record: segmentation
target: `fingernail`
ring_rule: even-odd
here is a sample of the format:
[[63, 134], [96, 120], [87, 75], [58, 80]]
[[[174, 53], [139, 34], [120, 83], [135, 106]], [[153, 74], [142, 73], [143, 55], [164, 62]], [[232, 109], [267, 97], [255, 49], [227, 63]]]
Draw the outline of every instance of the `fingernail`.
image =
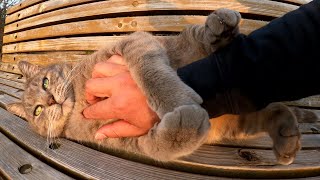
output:
[[99, 133], [98, 133], [95, 135], [95, 139], [98, 140], [102, 140], [106, 138], [107, 138], [107, 136], [103, 134]]

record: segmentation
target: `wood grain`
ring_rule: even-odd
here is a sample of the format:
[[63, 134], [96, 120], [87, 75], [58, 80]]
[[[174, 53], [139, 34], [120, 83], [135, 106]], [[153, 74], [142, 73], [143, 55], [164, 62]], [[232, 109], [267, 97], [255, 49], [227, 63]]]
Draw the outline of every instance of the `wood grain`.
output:
[[1, 84], [0, 87], [0, 92], [5, 93], [14, 97], [20, 99], [23, 93], [24, 92], [20, 89], [18, 89], [8, 86], [7, 86], [3, 84]]
[[62, 62], [75, 62], [81, 60], [85, 56], [94, 52], [95, 51], [73, 51], [69, 52], [67, 51], [59, 51], [57, 52], [47, 52], [32, 54], [28, 53], [12, 54], [3, 54], [2, 58], [2, 62], [11, 63], [16, 63], [22, 60], [27, 61], [31, 63], [41, 65], [45, 65], [57, 63]]
[[198, 10], [196, 11], [205, 10], [215, 10], [219, 8], [227, 8], [236, 10], [240, 12], [247, 13], [277, 17], [279, 17], [290, 11], [297, 9], [298, 6], [278, 2], [265, 0], [223, 0], [225, 1], [217, 0], [201, 0], [196, 3], [192, 0], [183, 0], [185, 1], [177, 0], [164, 1], [152, 0], [112, 0], [108, 1], [105, 1], [76, 6], [50, 12], [32, 17], [10, 24], [5, 27], [5, 33], [7, 33], [44, 24], [62, 21], [78, 18], [101, 15], [130, 12], [161, 10]]
[[[126, 160], [95, 151], [84, 146], [68, 141], [64, 139], [60, 139], [61, 147], [54, 151], [46, 147], [46, 139], [34, 133], [28, 129], [26, 123], [20, 119], [4, 110], [0, 109], [1, 116], [0, 127], [0, 131], [4, 132], [15, 139], [20, 145], [36, 154], [40, 154], [52, 164], [61, 166], [84, 178], [113, 179], [120, 176], [124, 179], [135, 177], [138, 179], [155, 179], [159, 178], [164, 179], [190, 179], [201, 178], [208, 179], [213, 177], [186, 173], [169, 170], [147, 165]], [[169, 163], [168, 167], [182, 170], [191, 171], [195, 173], [216, 174], [216, 175], [258, 178], [259, 177], [269, 178], [274, 177], [303, 177], [320, 175], [320, 168], [319, 164], [320, 158], [320, 151], [316, 150], [303, 150], [299, 153], [295, 162], [289, 166], [276, 165], [275, 159], [272, 150], [266, 150], [247, 148], [237, 148], [213, 146], [204, 145], [192, 155], [177, 161], [171, 167]], [[258, 158], [256, 161], [250, 161], [239, 155], [239, 151], [248, 151]]]
[[25, 77], [21, 76], [23, 75], [8, 73], [9, 72], [0, 71], [0, 78], [7, 79], [18, 82], [23, 83], [25, 83], [26, 79], [25, 81]]
[[288, 2], [291, 3], [289, 2], [299, 4], [303, 5], [301, 4], [306, 4], [312, 1], [313, 0], [279, 0], [284, 2]]
[[0, 84], [2, 84], [15, 88], [19, 89], [24, 90], [24, 84], [22, 83], [17, 82], [6, 79], [0, 78]]
[[[11, 34], [7, 35], [3, 38], [4, 43], [9, 43], [29, 40], [43, 38], [64, 36], [71, 35], [80, 35], [94, 33], [109, 33], [132, 32], [136, 31], [163, 32], [178, 32], [183, 30], [187, 25], [194, 24], [204, 24], [207, 16], [143, 16], [141, 17], [110, 18], [104, 19], [83, 21], [71, 23], [67, 23], [39, 28], [34, 29]], [[249, 34], [254, 30], [259, 28], [267, 24], [267, 22], [261, 21], [243, 19], [240, 23], [240, 31], [245, 34]]]
[[[31, 155], [14, 143], [1, 133], [0, 134], [0, 150], [1, 154], [0, 159], [0, 167], [1, 171], [5, 173], [6, 178], [11, 179], [28, 179], [32, 180], [43, 179], [73, 179], [68, 176], [54, 169]], [[27, 164], [32, 165], [32, 171], [26, 174], [21, 174], [18, 169], [23, 165]]]
[[[51, 11], [57, 9], [61, 9], [68, 6], [72, 6], [85, 3], [93, 2], [96, 0], [78, 0], [74, 1], [54, 0], [49, 0], [51, 1], [46, 1], [42, 3], [36, 4], [34, 5], [19, 11], [11, 14], [7, 16], [5, 21], [6, 23], [7, 24], [18, 20], [23, 19], [27, 17], [36, 15], [42, 13], [46, 13], [44, 12]], [[31, 0], [27, 0], [29, 1]]]
[[58, 140], [62, 144], [60, 148], [55, 150], [50, 149], [46, 144], [46, 138], [40, 136], [31, 131], [27, 126], [27, 122], [26, 122], [2, 109], [0, 109], [1, 118], [0, 123], [0, 131], [13, 138], [18, 143], [26, 149], [33, 152], [35, 156], [40, 156], [53, 166], [58, 166], [68, 171], [78, 177], [78, 179], [120, 179], [130, 179], [134, 178], [139, 179], [210, 179], [216, 179], [216, 177], [180, 172], [147, 165], [127, 160], [99, 152], [78, 144], [64, 139]]
[[6, 94], [0, 94], [0, 107], [5, 108], [3, 109], [7, 109], [7, 105], [13, 103], [20, 102], [20, 99], [16, 98], [13, 97]]
[[14, 6], [10, 7], [7, 11], [7, 13], [8, 15], [20, 10], [35, 4], [45, 1], [46, 0], [24, 0], [24, 1]]
[[1, 62], [0, 65], [0, 70], [2, 71], [15, 73], [17, 74], [21, 74], [21, 73], [17, 65], [18, 64], [14, 64]]

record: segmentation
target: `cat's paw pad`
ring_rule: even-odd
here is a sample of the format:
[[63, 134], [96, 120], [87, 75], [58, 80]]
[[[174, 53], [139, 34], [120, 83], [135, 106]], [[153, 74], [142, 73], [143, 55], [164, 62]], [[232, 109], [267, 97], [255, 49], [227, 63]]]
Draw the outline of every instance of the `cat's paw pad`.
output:
[[205, 26], [205, 32], [206, 36], [211, 44], [214, 45], [221, 43], [226, 43], [228, 42], [235, 36], [239, 33], [239, 30], [238, 25], [241, 19], [241, 17], [240, 13], [236, 11], [223, 8], [215, 11], [209, 15], [206, 21]]
[[292, 121], [287, 122], [286, 126], [279, 129], [278, 134], [277, 132], [277, 137], [273, 137], [274, 141], [273, 149], [279, 164], [286, 165], [287, 165], [291, 164], [294, 160], [298, 151], [299, 151], [301, 147], [300, 138], [300, 133], [298, 127], [298, 123], [293, 118]]

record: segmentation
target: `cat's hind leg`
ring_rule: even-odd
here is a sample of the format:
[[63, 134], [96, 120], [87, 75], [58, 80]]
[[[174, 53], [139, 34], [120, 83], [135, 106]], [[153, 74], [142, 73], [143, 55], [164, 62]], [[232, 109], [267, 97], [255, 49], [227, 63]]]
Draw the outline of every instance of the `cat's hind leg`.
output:
[[273, 141], [273, 149], [279, 164], [287, 165], [292, 163], [301, 147], [300, 142], [300, 133], [298, 127], [298, 122], [296, 117], [294, 113], [290, 109], [290, 108], [281, 103], [272, 103], [263, 110], [266, 112], [266, 121], [265, 121], [268, 132]]
[[126, 38], [117, 45], [114, 49], [114, 53], [122, 55], [125, 58], [131, 74], [134, 79], [147, 98], [149, 106], [157, 113], [161, 121], [152, 128], [147, 135], [143, 136], [138, 139], [138, 145], [142, 153], [161, 161], [166, 161], [175, 159], [181, 156], [189, 154], [199, 147], [204, 142], [210, 126], [209, 119], [207, 112], [199, 105], [202, 101], [201, 97], [181, 81], [174, 70], [170, 66], [166, 51], [162, 46], [151, 34], [143, 32], [136, 32]]

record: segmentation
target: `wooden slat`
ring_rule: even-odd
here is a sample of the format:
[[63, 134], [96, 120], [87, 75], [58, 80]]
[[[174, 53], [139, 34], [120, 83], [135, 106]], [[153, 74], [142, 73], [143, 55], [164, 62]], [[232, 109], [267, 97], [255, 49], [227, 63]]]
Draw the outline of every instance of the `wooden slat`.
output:
[[284, 2], [289, 2], [299, 4], [305, 4], [310, 2], [313, 0], [280, 0]]
[[[68, 23], [44, 27], [20, 32], [4, 36], [3, 43], [9, 43], [28, 40], [40, 38], [56, 37], [61, 36], [86, 34], [95, 33], [112, 33], [140, 31], [163, 32], [175, 32], [182, 31], [187, 25], [192, 24], [204, 24], [207, 16], [143, 16], [141, 17], [136, 17], [114, 18], [94, 20], [76, 22], [72, 23]], [[240, 31], [245, 34], [248, 34], [254, 30], [259, 28], [267, 24], [267, 22], [261, 21], [243, 19], [240, 23]]]
[[81, 0], [71, 1], [55, 0], [51, 0], [49, 1], [45, 1], [45, 2], [34, 5], [22, 10], [11, 14], [7, 16], [5, 21], [6, 23], [7, 24], [18, 20], [23, 19], [27, 17], [35, 15], [49, 11], [55, 10], [56, 9], [60, 9], [69, 6], [73, 6], [79, 4], [91, 2], [96, 1], [94, 0]]
[[[34, 179], [32, 180], [41, 179], [73, 179], [68, 176], [52, 168], [46, 164], [37, 159], [15, 144], [6, 137], [0, 132], [0, 150], [1, 154], [0, 159], [0, 167], [1, 171], [5, 173], [6, 178], [11, 179]], [[24, 174], [20, 174], [19, 169], [22, 165], [26, 165], [28, 164], [32, 166], [31, 172]]]
[[196, 3], [192, 0], [183, 0], [185, 1], [177, 0], [164, 1], [152, 0], [143, 0], [139, 1], [133, 0], [111, 0], [109, 1], [105, 1], [76, 6], [55, 11], [35, 16], [10, 24], [5, 27], [5, 33], [9, 33], [15, 31], [43, 24], [76, 18], [117, 13], [142, 11], [165, 10], [215, 10], [219, 8], [227, 8], [236, 10], [240, 12], [279, 17], [290, 11], [297, 9], [298, 6], [266, 0], [223, 0], [225, 1], [217, 0], [201, 0]]
[[[25, 77], [22, 77], [22, 75], [9, 73], [7, 73], [9, 72], [0, 71], [0, 78], [7, 79], [18, 82], [23, 83], [25, 83], [26, 79], [25, 81]], [[0, 64], [2, 64], [1, 62]]]
[[19, 89], [18, 89], [8, 86], [1, 84], [0, 87], [0, 92], [2, 92], [12, 96], [16, 98], [19, 98], [20, 99], [23, 93], [23, 91]]
[[320, 95], [314, 95], [316, 96], [312, 96], [305, 98], [303, 98], [299, 100], [295, 101], [285, 102], [285, 104], [294, 106], [311, 107], [320, 107]]
[[46, 0], [24, 0], [24, 1], [8, 9], [7, 12], [8, 15], [20, 10], [33, 5], [44, 1]]
[[[20, 143], [25, 147], [37, 154], [42, 154], [42, 156], [52, 163], [57, 164], [70, 170], [75, 174], [88, 178], [112, 179], [120, 175], [123, 179], [135, 177], [137, 179], [155, 179], [159, 178], [164, 179], [178, 179], [211, 178], [208, 176], [202, 176], [176, 172], [129, 161], [98, 152], [72, 142], [61, 139], [60, 142], [62, 145], [58, 150], [53, 151], [44, 146], [46, 139], [37, 135], [30, 130], [26, 128], [26, 122], [22, 121], [4, 110], [0, 109], [1, 118], [0, 125], [0, 131], [4, 132], [15, 138]], [[204, 145], [192, 155], [175, 162], [172, 166], [168, 165], [168, 167], [201, 173], [235, 177], [268, 178], [275, 177], [303, 177], [320, 175], [320, 151], [316, 150], [303, 150], [299, 152], [297, 158], [293, 164], [289, 166], [285, 166], [277, 165], [272, 150], [267, 150], [239, 148], [232, 148]], [[253, 152], [258, 159], [249, 161], [239, 155], [239, 150]]]
[[2, 71], [14, 73], [21, 74], [21, 73], [18, 67], [17, 68], [17, 64], [5, 63], [1, 62], [0, 65], [0, 70]]
[[60, 52], [48, 52], [33, 54], [27, 54], [29, 53], [23, 54], [3, 54], [2, 58], [2, 62], [11, 63], [16, 63], [22, 60], [27, 61], [31, 63], [41, 65], [45, 65], [57, 63], [62, 62], [75, 62], [80, 60], [85, 56], [94, 52], [95, 51], [80, 51], [66, 52], [62, 51]]
[[[270, 149], [272, 148], [272, 141], [270, 137], [266, 135], [266, 136], [261, 137], [253, 139], [233, 140], [225, 141], [216, 143], [215, 145], [221, 145], [226, 146], [237, 147], [242, 148], [240, 147], [251, 148]], [[305, 149], [319, 149], [320, 147], [320, 132], [316, 133], [318, 134], [308, 134], [302, 135], [301, 140], [302, 147]]]
[[0, 94], [0, 107], [5, 108], [3, 109], [7, 109], [7, 105], [13, 103], [21, 101], [17, 98], [15, 98], [6, 94]]
[[0, 84], [2, 84], [15, 88], [19, 89], [24, 90], [24, 84], [22, 83], [17, 82], [5, 79], [0, 78]]
[[105, 45], [114, 43], [119, 40], [126, 36], [94, 36], [90, 37], [83, 37], [67, 38], [63, 38], [43, 40], [33, 41], [27, 42], [23, 42], [15, 44], [11, 44], [3, 46], [3, 53], [29, 52], [50, 51], [71, 51], [78, 50], [82, 51], [93, 50], [97, 50], [102, 47], [107, 46]]
[[28, 126], [26, 122], [2, 109], [0, 109], [1, 118], [0, 123], [0, 131], [8, 136], [12, 137], [17, 143], [35, 154], [43, 158], [53, 166], [58, 166], [79, 177], [79, 179], [120, 179], [165, 179], [216, 179], [216, 177], [212, 177], [169, 170], [130, 161], [103, 153], [94, 150], [70, 141], [63, 139], [58, 140], [62, 144], [59, 149], [53, 150], [46, 146], [47, 142], [46, 138], [39, 136], [26, 127]]

